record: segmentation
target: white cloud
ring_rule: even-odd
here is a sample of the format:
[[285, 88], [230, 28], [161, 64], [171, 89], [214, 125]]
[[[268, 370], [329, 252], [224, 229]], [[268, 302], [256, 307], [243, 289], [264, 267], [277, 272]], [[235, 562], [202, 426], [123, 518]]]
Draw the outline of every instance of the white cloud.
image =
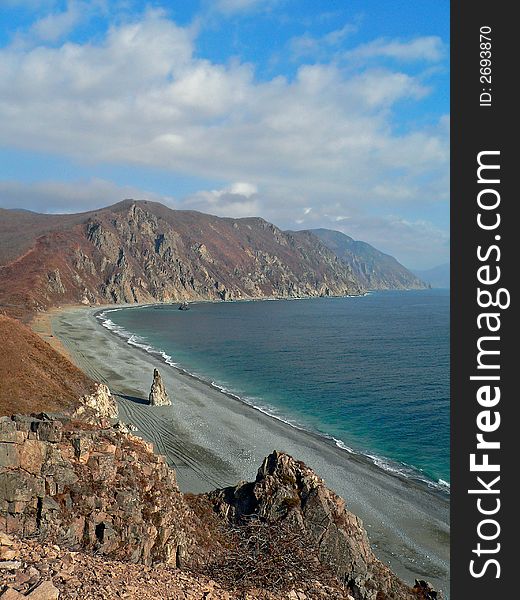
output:
[[31, 28], [31, 33], [39, 39], [43, 41], [55, 41], [61, 38], [77, 27], [82, 21], [86, 20], [89, 16], [98, 6], [100, 2], [84, 2], [77, 0], [68, 0], [66, 10], [59, 12], [51, 13], [35, 22]]
[[[214, 189], [193, 194], [178, 205], [230, 216], [260, 215], [283, 226], [292, 228], [297, 217], [304, 226], [327, 223], [327, 215], [356, 217], [356, 207], [363, 206], [366, 214], [383, 206], [390, 212], [398, 212], [400, 206], [423, 205], [446, 202], [449, 153], [447, 121], [445, 117], [436, 125], [397, 134], [392, 126], [392, 111], [396, 101], [418, 101], [430, 92], [419, 80], [403, 71], [377, 67], [345, 71], [335, 64], [300, 65], [293, 80], [281, 77], [259, 82], [252, 66], [238, 61], [219, 64], [197, 57], [195, 29], [179, 27], [159, 11], [149, 11], [141, 20], [112, 27], [101, 41], [81, 44], [67, 42], [56, 47], [11, 45], [0, 50], [0, 145], [54, 153], [85, 163], [118, 164], [152, 167], [214, 181]], [[90, 182], [81, 193], [65, 183], [46, 190], [27, 187], [15, 194], [11, 187], [9, 198], [34, 197], [33, 208], [49, 206], [58, 211], [67, 201], [83, 208], [96, 204], [95, 193], [104, 205], [128, 196], [151, 197], [138, 190], [125, 190], [106, 182]]]
[[384, 38], [380, 38], [368, 43], [364, 44], [345, 54], [348, 59], [364, 60], [383, 57], [408, 62], [418, 61], [437, 62], [441, 60], [446, 54], [443, 42], [438, 36], [425, 36], [415, 38], [405, 42], [398, 40], [389, 40]]
[[349, 76], [333, 65], [307, 65], [300, 67], [294, 82], [279, 77], [266, 82], [256, 82], [252, 66], [234, 62], [224, 66], [194, 57], [193, 33], [170, 22], [160, 13], [150, 12], [143, 21], [112, 28], [99, 45], [66, 43], [56, 49], [42, 46], [27, 50], [8, 48], [0, 51], [0, 117], [3, 125], [0, 140], [3, 144], [67, 154], [85, 160], [120, 162], [154, 166], [227, 180], [253, 179], [259, 183], [297, 181], [303, 176], [314, 179], [317, 186], [335, 181], [342, 186], [355, 165], [356, 176], [377, 173], [395, 164], [401, 166], [400, 156], [406, 157], [409, 168], [436, 168], [447, 159], [438, 148], [447, 147], [447, 138], [437, 133], [417, 133], [394, 137], [386, 109], [402, 98], [418, 99], [429, 92], [420, 82], [405, 73], [374, 68]]
[[262, 210], [262, 205], [259, 200], [258, 193], [258, 188], [253, 184], [246, 182], [235, 182], [224, 188], [219, 190], [206, 191], [202, 190], [185, 198], [178, 207], [184, 208], [195, 209], [200, 211], [222, 216], [237, 217], [258, 216]]
[[254, 10], [265, 9], [269, 9], [281, 0], [215, 0], [212, 4], [213, 8], [227, 15], [228, 15], [246, 12]]
[[57, 181], [40, 181], [32, 183], [24, 183], [16, 181], [0, 181], [0, 205], [4, 208], [23, 208], [37, 212], [60, 213], [71, 213], [96, 209], [116, 203], [126, 198], [143, 199], [162, 202], [171, 206], [175, 202], [173, 198], [141, 190], [131, 186], [120, 186], [110, 181], [99, 179], [91, 179], [82, 181], [67, 182]]
[[331, 31], [320, 37], [314, 36], [307, 32], [302, 35], [291, 38], [288, 45], [293, 58], [298, 59], [305, 57], [311, 57], [316, 59], [325, 57], [327, 52], [338, 47], [346, 38], [358, 30], [358, 24], [354, 23], [346, 23], [343, 27]]

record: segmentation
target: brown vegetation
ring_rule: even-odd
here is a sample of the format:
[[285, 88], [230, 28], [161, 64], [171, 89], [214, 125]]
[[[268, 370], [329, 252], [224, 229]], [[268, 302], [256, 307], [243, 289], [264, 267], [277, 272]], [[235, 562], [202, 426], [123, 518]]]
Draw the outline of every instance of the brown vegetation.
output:
[[14, 319], [0, 314], [0, 416], [16, 413], [51, 412], [63, 412], [77, 407], [79, 397], [88, 392], [93, 383], [87, 376], [26, 326]]
[[109, 303], [203, 299], [226, 300], [244, 298], [310, 296], [356, 294], [362, 291], [350, 268], [309, 232], [284, 232], [260, 218], [230, 219], [189, 211], [175, 211], [157, 203], [127, 200], [105, 209], [76, 215], [42, 215], [20, 211], [2, 210], [0, 215], [0, 305], [10, 314], [20, 317], [58, 305], [70, 303]]

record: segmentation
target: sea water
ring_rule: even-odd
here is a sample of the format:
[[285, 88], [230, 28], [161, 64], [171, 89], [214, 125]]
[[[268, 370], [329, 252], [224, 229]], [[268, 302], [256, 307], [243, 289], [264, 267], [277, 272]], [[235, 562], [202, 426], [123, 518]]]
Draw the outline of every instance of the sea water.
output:
[[343, 451], [362, 453], [386, 470], [421, 480], [432, 486], [449, 489], [449, 290], [422, 290], [397, 292], [374, 292], [362, 297], [240, 302], [192, 303], [189, 311], [180, 311], [177, 304], [115, 309], [97, 315], [105, 326], [134, 345], [160, 356], [168, 365], [177, 366], [210, 382], [220, 389], [293, 426], [313, 431], [336, 443]]

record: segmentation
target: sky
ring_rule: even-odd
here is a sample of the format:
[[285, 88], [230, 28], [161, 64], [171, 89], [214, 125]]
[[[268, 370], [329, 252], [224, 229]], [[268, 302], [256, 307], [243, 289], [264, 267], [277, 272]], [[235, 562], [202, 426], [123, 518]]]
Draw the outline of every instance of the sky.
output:
[[414, 269], [428, 268], [449, 261], [449, 0], [257, 0], [0, 0], [0, 206], [52, 213], [86, 211], [129, 198], [155, 200], [174, 208], [195, 210], [228, 217], [261, 216], [284, 229], [331, 228], [370, 243]]

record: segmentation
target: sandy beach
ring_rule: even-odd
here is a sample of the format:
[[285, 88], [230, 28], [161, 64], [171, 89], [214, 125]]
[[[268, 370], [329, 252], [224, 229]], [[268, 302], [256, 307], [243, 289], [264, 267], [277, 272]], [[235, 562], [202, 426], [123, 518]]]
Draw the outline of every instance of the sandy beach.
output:
[[[443, 493], [416, 482], [392, 475], [380, 469], [362, 456], [351, 454], [319, 436], [296, 429], [261, 412], [201, 381], [128, 344], [101, 326], [95, 315], [101, 308], [68, 307], [50, 314], [50, 331], [45, 331], [47, 337], [53, 335], [72, 360], [95, 380], [106, 383], [118, 398], [121, 419], [138, 427], [137, 434], [154, 443], [157, 452], [164, 454], [175, 471], [182, 491], [195, 493], [235, 484], [241, 480], [253, 480], [263, 458], [275, 449], [287, 452], [310, 466], [325, 480], [326, 484], [346, 500], [347, 508], [363, 519], [376, 555], [410, 584], [416, 578], [427, 579], [446, 593], [449, 588], [449, 498]], [[149, 407], [147, 401], [154, 366], [159, 368], [173, 403], [167, 407]]]

